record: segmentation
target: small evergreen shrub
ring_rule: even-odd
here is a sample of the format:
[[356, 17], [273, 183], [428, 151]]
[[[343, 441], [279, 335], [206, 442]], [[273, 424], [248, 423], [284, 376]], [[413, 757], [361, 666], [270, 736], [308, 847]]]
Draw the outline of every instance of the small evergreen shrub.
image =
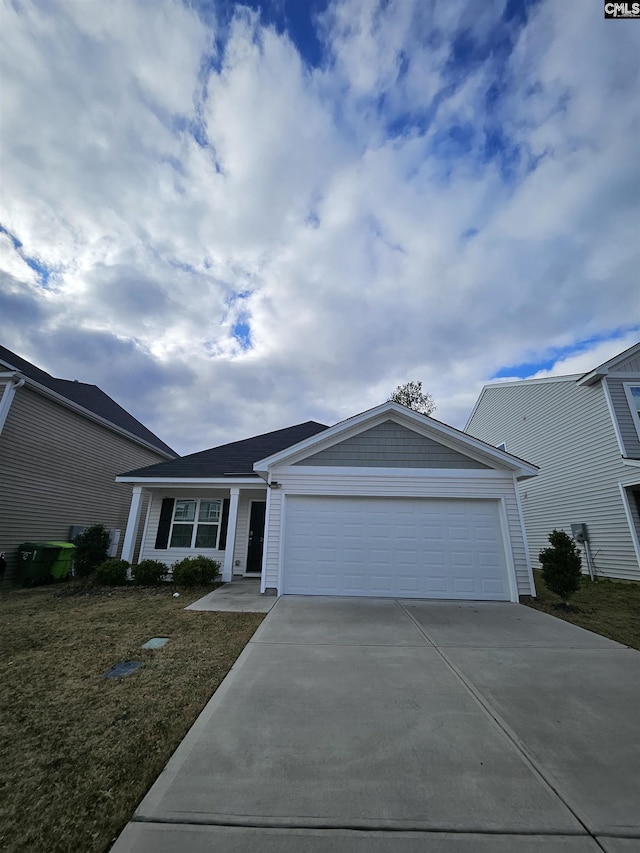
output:
[[95, 583], [107, 586], [122, 586], [127, 584], [127, 573], [130, 567], [129, 562], [125, 560], [109, 559], [97, 566], [93, 575], [93, 579]]
[[173, 566], [173, 580], [176, 585], [188, 587], [192, 586], [209, 585], [216, 581], [219, 577], [220, 573], [221, 563], [200, 555], [201, 556], [189, 557], [177, 562]]
[[74, 570], [76, 575], [81, 578], [86, 578], [95, 570], [97, 566], [106, 561], [109, 544], [109, 534], [103, 525], [97, 524], [88, 528], [81, 534], [76, 537], [73, 541], [77, 549], [74, 556]]
[[566, 606], [570, 597], [579, 589], [582, 579], [580, 552], [573, 540], [565, 531], [554, 530], [548, 536], [551, 547], [542, 550], [539, 554], [539, 559], [542, 566], [542, 576], [545, 584], [550, 591], [558, 595]]
[[168, 571], [168, 567], [164, 562], [150, 559], [141, 561], [137, 564], [132, 566], [131, 570], [134, 583], [141, 585], [159, 585], [163, 580]]

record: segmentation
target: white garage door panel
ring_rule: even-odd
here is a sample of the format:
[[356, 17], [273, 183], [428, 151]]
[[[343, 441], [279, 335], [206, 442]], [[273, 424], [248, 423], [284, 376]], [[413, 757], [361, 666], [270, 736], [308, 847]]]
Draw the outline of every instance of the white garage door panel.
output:
[[286, 498], [283, 587], [284, 594], [303, 594], [508, 600], [510, 596], [497, 502], [478, 500], [291, 496]]

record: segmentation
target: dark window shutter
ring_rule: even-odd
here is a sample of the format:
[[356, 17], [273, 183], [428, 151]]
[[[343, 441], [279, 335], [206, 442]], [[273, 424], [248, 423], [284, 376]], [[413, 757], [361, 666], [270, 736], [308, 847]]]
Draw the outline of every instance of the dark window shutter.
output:
[[166, 549], [168, 544], [170, 528], [173, 515], [173, 511], [175, 500], [174, 498], [163, 498], [162, 503], [159, 522], [155, 544], [155, 549]]
[[227, 533], [229, 514], [229, 509], [230, 499], [226, 498], [223, 500], [221, 524], [221, 529], [218, 548], [220, 550], [225, 550], [226, 548]]

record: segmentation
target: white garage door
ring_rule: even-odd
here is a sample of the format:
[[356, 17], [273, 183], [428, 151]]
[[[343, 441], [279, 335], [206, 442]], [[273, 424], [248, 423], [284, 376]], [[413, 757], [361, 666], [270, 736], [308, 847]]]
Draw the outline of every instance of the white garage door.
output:
[[497, 502], [486, 500], [291, 496], [286, 498], [283, 593], [293, 594], [503, 600], [509, 600], [509, 586]]

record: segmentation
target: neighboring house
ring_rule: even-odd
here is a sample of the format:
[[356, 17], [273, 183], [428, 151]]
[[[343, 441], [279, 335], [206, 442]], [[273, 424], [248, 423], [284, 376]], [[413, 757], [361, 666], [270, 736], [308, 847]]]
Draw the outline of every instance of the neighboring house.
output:
[[[540, 476], [520, 486], [526, 529], [533, 564], [537, 566], [539, 550], [548, 546], [548, 534], [555, 528], [572, 534], [572, 524], [587, 524], [588, 545], [597, 574], [617, 578], [640, 580], [640, 342], [586, 374], [490, 384], [484, 387], [465, 428], [467, 433], [531, 460], [540, 468]], [[585, 550], [582, 569], [587, 570]]]
[[261, 590], [293, 594], [463, 599], [512, 600], [534, 591], [515, 481], [537, 475], [536, 467], [442, 423], [390, 402], [330, 427], [309, 422], [124, 474], [116, 480], [133, 485], [133, 497], [123, 551], [130, 559], [142, 520], [142, 500], [149, 495], [140, 555], [171, 564], [187, 555], [204, 554], [223, 563], [223, 580], [230, 581], [234, 575], [261, 576]]
[[176, 453], [96, 386], [56, 378], [0, 345], [0, 552], [5, 553], [8, 565], [6, 579], [10, 579], [15, 570], [18, 546], [25, 541], [69, 540], [70, 528], [102, 523], [113, 532], [114, 553], [118, 552], [117, 531], [124, 531], [131, 497], [129, 490], [115, 483], [114, 478], [123, 468], [148, 464], [175, 458]]

